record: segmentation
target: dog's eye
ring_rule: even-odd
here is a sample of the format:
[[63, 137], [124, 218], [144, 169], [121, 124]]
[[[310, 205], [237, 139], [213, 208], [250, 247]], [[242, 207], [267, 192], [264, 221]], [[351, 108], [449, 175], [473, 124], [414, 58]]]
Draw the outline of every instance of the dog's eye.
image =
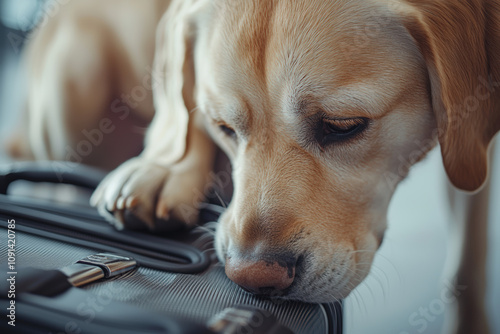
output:
[[319, 136], [318, 140], [323, 146], [327, 145], [331, 143], [344, 141], [352, 138], [364, 131], [368, 125], [368, 119], [364, 118], [352, 118], [348, 119], [324, 119], [322, 122], [321, 131], [319, 131]]
[[236, 137], [236, 133], [235, 130], [228, 126], [224, 124], [220, 124], [219, 127], [220, 130], [225, 134], [230, 137], [234, 138]]

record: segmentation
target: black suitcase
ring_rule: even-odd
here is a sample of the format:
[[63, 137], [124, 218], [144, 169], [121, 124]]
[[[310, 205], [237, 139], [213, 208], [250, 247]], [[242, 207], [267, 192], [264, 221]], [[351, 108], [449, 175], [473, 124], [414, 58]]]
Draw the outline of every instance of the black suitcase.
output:
[[201, 214], [202, 225], [194, 230], [155, 235], [147, 232], [127, 231], [116, 231], [98, 215], [96, 211], [86, 206], [59, 204], [26, 196], [14, 196], [8, 192], [12, 184], [22, 180], [32, 182], [23, 186], [30, 191], [33, 182], [63, 183], [87, 189], [89, 195], [104, 175], [94, 170], [55, 162], [43, 164], [18, 164], [5, 166], [0, 172], [0, 225], [1, 269], [3, 274], [0, 300], [3, 313], [0, 328], [2, 333], [253, 333], [321, 333], [342, 334], [342, 315], [341, 302], [326, 304], [312, 304], [258, 298], [242, 290], [227, 278], [213, 251], [213, 227], [222, 208], [211, 204], [204, 205]]

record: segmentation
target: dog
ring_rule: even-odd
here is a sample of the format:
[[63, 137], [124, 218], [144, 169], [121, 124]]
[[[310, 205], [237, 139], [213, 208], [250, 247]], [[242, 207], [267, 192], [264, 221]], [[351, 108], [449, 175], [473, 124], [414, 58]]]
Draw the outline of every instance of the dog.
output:
[[[456, 307], [456, 333], [488, 333], [484, 307], [486, 218], [472, 219], [488, 196], [488, 152], [491, 141], [500, 128], [500, 0], [437, 1], [433, 0], [291, 0], [177, 0], [167, 1], [90, 0], [69, 2], [48, 24], [38, 29], [26, 52], [30, 76], [27, 111], [30, 141], [13, 140], [11, 152], [39, 160], [74, 160], [112, 170], [92, 196], [91, 203], [118, 228], [137, 227], [137, 218], [152, 231], [167, 228], [171, 219], [182, 220], [188, 226], [196, 225], [198, 204], [204, 199], [190, 190], [206, 188], [218, 146], [231, 160], [234, 191], [230, 205], [220, 218], [215, 239], [217, 253], [229, 278], [249, 292], [308, 302], [326, 302], [345, 297], [369, 274], [372, 260], [383, 240], [388, 206], [397, 184], [406, 177], [409, 169], [439, 143], [449, 180], [456, 188], [476, 195], [457, 193], [452, 197], [465, 197], [469, 203], [462, 223], [464, 253], [456, 269], [457, 284], [468, 284]], [[105, 145], [82, 145], [107, 135]], [[148, 127], [141, 154], [142, 134], [137, 127]]]

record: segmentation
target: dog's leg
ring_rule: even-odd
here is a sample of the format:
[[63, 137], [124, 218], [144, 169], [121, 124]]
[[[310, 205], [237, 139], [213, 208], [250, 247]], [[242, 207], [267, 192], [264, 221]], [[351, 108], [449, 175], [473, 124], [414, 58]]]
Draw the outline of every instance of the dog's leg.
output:
[[30, 144], [34, 157], [38, 160], [63, 160], [67, 154], [67, 146], [78, 139], [84, 129], [93, 127], [97, 119], [102, 118], [102, 112], [106, 103], [109, 98], [110, 90], [105, 52], [105, 42], [99, 34], [99, 27], [87, 25], [81, 27], [78, 21], [67, 23], [59, 22], [59, 18], [55, 18], [50, 24], [38, 31], [32, 44], [28, 48], [27, 55], [30, 71], [30, 86], [28, 98], [28, 131]]
[[[117, 43], [105, 23], [100, 19], [76, 17], [64, 20], [64, 15], [60, 15], [41, 28], [27, 47], [25, 58], [29, 69], [29, 82], [26, 107], [26, 114], [17, 135], [13, 137], [9, 144], [10, 154], [19, 159], [54, 160], [68, 161], [90, 165], [109, 170], [114, 168], [127, 159], [138, 154], [142, 148], [144, 134], [134, 130], [138, 127], [147, 125], [149, 120], [138, 120], [133, 110], [128, 112], [129, 116], [125, 120], [122, 112], [118, 113], [113, 110], [113, 96], [117, 93], [116, 72], [123, 76], [134, 71], [118, 54]], [[146, 99], [153, 101], [150, 92]]]
[[83, 136], [85, 129], [91, 130], [102, 116], [110, 96], [109, 74], [105, 52], [106, 43], [103, 35], [98, 26], [76, 20], [71, 22], [62, 22], [60, 18], [56, 17], [36, 33], [35, 37], [27, 49], [26, 59], [29, 70], [29, 87], [27, 107], [27, 123], [26, 133], [29, 137], [29, 146], [35, 160], [63, 160], [72, 154], [75, 162], [91, 155], [92, 147], [82, 147], [79, 154], [76, 145]]
[[[160, 162], [163, 157], [145, 154], [128, 161], [110, 174], [101, 184], [94, 194], [91, 201], [109, 221], [118, 227], [139, 228], [137, 218], [153, 230], [169, 230], [171, 224], [168, 220], [173, 219], [192, 226], [198, 219], [198, 205], [204, 198], [210, 172], [213, 168], [216, 146], [203, 128], [203, 115], [196, 111], [191, 113], [188, 128], [186, 152], [181, 160], [169, 166], [165, 166]], [[112, 217], [109, 212], [113, 213]]]
[[448, 253], [448, 267], [444, 275], [453, 278], [453, 295], [457, 298], [452, 301], [445, 331], [446, 333], [461, 334], [479, 333], [484, 334], [490, 333], [485, 307], [486, 273], [488, 216], [490, 189], [489, 179], [481, 191], [473, 195], [460, 192], [450, 186], [448, 190], [450, 202], [454, 216], [454, 220], [450, 227], [450, 245]]

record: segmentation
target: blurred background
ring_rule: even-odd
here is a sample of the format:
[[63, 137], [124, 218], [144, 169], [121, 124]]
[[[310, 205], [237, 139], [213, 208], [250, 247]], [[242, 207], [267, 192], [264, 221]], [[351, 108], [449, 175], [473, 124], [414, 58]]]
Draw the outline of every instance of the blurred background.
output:
[[[356, 289], [346, 301], [345, 310], [345, 334], [407, 334], [420, 333], [433, 334], [440, 333], [445, 317], [444, 312], [435, 312], [427, 319], [419, 315], [420, 311], [440, 304], [442, 293], [448, 291], [446, 285], [450, 280], [442, 275], [447, 253], [447, 230], [453, 219], [448, 206], [446, 191], [446, 176], [442, 166], [439, 148], [433, 150], [425, 160], [414, 167], [408, 179], [400, 185], [390, 206], [388, 231], [382, 247], [376, 257], [371, 274], [361, 286]], [[3, 145], [18, 121], [26, 85], [21, 59], [23, 45], [29, 38], [29, 32], [43, 13], [42, 6], [43, 0], [0, 0], [0, 164], [8, 161]], [[497, 143], [493, 168], [490, 212], [487, 305], [493, 333], [500, 334], [500, 236], [500, 159], [500, 143]], [[70, 0], [59, 0], [61, 7]]]

